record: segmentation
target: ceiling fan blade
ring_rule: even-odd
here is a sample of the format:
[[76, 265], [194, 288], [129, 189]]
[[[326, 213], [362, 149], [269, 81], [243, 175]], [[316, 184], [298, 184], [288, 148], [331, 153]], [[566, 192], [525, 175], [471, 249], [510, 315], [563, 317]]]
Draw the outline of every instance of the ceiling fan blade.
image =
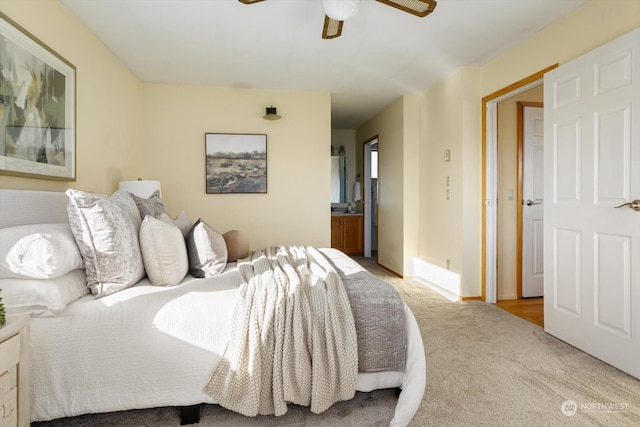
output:
[[252, 4], [260, 2], [265, 0], [239, 0], [241, 3], [246, 4]]
[[420, 17], [424, 17], [432, 12], [435, 8], [438, 3], [434, 0], [375, 0], [384, 4], [412, 14]]
[[326, 15], [325, 16], [322, 38], [325, 39], [331, 39], [339, 37], [341, 35], [344, 21], [335, 20]]

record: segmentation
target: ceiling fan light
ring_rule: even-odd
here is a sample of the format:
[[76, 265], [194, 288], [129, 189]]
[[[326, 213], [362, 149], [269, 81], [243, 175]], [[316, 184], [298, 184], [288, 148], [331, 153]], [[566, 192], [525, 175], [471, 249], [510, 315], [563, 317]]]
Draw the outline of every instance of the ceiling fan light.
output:
[[332, 19], [338, 21], [343, 21], [355, 15], [358, 11], [360, 3], [360, 0], [323, 0], [324, 13]]

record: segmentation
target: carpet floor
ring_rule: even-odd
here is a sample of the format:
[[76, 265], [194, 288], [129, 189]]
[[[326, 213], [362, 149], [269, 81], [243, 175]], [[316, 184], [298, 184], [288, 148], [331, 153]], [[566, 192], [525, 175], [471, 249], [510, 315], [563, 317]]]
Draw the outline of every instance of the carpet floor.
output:
[[[491, 305], [478, 301], [452, 302], [417, 282], [398, 278], [367, 258], [355, 257], [369, 271], [393, 285], [414, 313], [422, 333], [427, 361], [427, 385], [421, 405], [410, 425], [417, 426], [640, 426], [640, 381], [545, 333], [542, 328]], [[312, 414], [308, 408], [290, 405], [288, 413], [282, 417], [266, 416], [247, 418], [215, 405], [203, 405], [199, 426], [386, 426], [392, 418], [396, 402], [395, 390], [378, 390], [370, 393], [359, 393], [350, 401], [337, 403], [321, 415]], [[144, 426], [162, 427], [179, 425], [179, 411], [175, 408], [154, 408], [103, 414], [93, 414], [32, 424], [33, 427]]]

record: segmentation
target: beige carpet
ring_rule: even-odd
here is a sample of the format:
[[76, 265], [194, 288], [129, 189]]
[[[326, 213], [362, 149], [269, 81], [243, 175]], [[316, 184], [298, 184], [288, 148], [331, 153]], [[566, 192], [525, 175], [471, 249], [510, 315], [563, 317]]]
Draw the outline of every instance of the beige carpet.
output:
[[[421, 329], [427, 357], [427, 386], [423, 401], [410, 426], [640, 426], [640, 381], [635, 379], [547, 334], [539, 327], [493, 306], [480, 302], [451, 302], [416, 282], [399, 279], [365, 258], [357, 257], [370, 271], [395, 286], [416, 317]], [[392, 417], [396, 401], [394, 390], [381, 390], [370, 393], [358, 393], [352, 401], [338, 403], [321, 415], [311, 414], [308, 409], [291, 405], [288, 413], [282, 417], [268, 416], [249, 418], [236, 414], [214, 405], [203, 406], [200, 426], [386, 426]], [[151, 426], [158, 427], [179, 425], [179, 414], [175, 408], [156, 408], [116, 413], [87, 415], [44, 423], [34, 423], [33, 426]], [[575, 405], [564, 405], [565, 401], [573, 401]]]

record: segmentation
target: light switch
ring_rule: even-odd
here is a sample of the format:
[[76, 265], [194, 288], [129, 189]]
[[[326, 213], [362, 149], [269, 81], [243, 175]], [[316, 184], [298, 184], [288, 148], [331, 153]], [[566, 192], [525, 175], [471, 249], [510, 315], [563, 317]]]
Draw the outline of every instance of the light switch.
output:
[[508, 200], [513, 200], [514, 198], [514, 193], [513, 189], [508, 189], [507, 196]]

